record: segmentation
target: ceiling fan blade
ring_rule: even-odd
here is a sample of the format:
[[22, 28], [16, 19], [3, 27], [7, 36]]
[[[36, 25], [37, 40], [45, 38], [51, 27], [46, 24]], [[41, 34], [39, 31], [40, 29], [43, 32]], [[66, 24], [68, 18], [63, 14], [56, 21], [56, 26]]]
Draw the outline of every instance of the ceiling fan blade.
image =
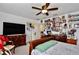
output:
[[40, 12], [35, 15], [37, 15], [41, 14], [41, 12]]
[[43, 10], [47, 9], [50, 3], [46, 3], [46, 4], [42, 6], [42, 10]]
[[45, 5], [43, 5], [42, 8], [43, 11], [45, 9]]
[[41, 8], [35, 7], [31, 7], [34, 9], [41, 10]]
[[49, 10], [47, 11], [58, 10], [58, 8], [57, 8], [51, 8], [46, 10]]
[[47, 9], [50, 4], [51, 3], [46, 3], [45, 8]]
[[50, 14], [46, 13], [44, 13], [48, 16]]

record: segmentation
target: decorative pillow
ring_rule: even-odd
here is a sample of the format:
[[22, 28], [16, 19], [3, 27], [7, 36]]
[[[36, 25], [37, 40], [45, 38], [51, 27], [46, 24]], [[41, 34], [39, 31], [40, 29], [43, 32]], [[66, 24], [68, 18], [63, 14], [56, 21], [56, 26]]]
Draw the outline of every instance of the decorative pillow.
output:
[[57, 44], [57, 42], [52, 40], [49, 41], [44, 43], [37, 46], [36, 47], [35, 49], [39, 50], [40, 52], [44, 52], [45, 51], [51, 47]]

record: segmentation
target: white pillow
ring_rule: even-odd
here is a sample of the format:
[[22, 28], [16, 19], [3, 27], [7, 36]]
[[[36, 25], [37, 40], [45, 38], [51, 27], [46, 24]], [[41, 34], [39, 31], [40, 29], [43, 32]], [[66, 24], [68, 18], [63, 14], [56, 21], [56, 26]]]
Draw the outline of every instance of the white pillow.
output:
[[51, 31], [53, 35], [59, 35], [60, 33], [61, 32]]

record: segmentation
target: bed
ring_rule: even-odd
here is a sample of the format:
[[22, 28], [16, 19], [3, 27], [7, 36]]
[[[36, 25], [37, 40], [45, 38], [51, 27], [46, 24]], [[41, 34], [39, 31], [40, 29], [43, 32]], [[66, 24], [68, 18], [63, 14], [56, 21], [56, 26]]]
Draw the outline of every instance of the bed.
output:
[[35, 49], [36, 46], [43, 43], [48, 41], [54, 39], [54, 36], [46, 36], [44, 39], [42, 36], [42, 38], [34, 40], [30, 42], [29, 51], [29, 55], [31, 55], [32, 50]]
[[53, 39], [55, 38], [50, 39], [52, 38], [50, 37], [48, 38], [40, 39], [30, 42], [30, 47], [29, 54], [32, 55], [79, 55], [79, 45], [75, 45], [62, 42], [56, 41], [57, 42], [57, 44], [51, 47], [45, 51], [43, 52], [41, 52], [34, 47], [38, 46], [40, 44], [44, 43], [50, 40], [55, 41], [55, 40], [51, 40]]
[[39, 50], [35, 49], [33, 49], [31, 54], [34, 55], [79, 55], [79, 46], [78, 45], [74, 45], [61, 42], [59, 42], [54, 46], [50, 47], [49, 49], [44, 52], [40, 52]]

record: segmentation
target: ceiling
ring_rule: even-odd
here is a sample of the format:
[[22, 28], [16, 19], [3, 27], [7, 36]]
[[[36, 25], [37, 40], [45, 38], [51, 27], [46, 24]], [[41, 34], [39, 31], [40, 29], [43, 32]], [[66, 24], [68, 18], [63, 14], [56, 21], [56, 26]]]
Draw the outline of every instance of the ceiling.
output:
[[40, 7], [41, 9], [41, 6], [45, 3], [0, 3], [0, 12], [4, 12], [8, 13], [19, 16], [32, 19], [37, 20], [41, 19], [48, 18], [59, 15], [64, 14], [70, 13], [73, 12], [79, 11], [79, 3], [51, 3], [49, 7], [48, 8], [54, 7], [58, 7], [60, 9], [57, 11], [51, 11], [49, 12], [49, 16], [48, 16], [41, 14], [37, 16], [35, 14], [39, 12], [38, 10], [32, 9], [32, 6]]

